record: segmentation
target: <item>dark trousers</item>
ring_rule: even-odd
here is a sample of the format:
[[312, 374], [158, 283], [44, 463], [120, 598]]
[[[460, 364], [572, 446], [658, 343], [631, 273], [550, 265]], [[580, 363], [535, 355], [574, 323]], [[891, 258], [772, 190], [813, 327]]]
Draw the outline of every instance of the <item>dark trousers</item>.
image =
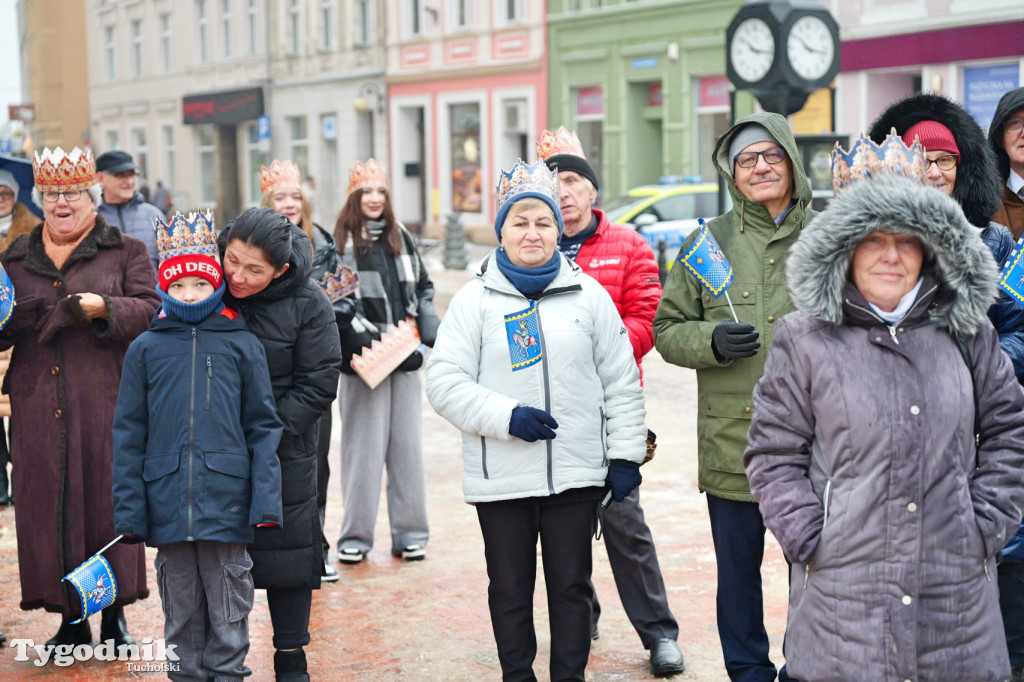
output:
[[[603, 512], [602, 529], [610, 564], [623, 608], [646, 649], [650, 648], [656, 640], [667, 638], [677, 641], [679, 631], [677, 623], [669, 608], [666, 591], [650, 529], [644, 519], [643, 511], [639, 503], [639, 487], [620, 503], [613, 503]], [[597, 623], [601, 609], [595, 592], [593, 596], [593, 624]]]
[[271, 588], [266, 590], [267, 598], [273, 629], [273, 646], [277, 649], [294, 649], [303, 647], [310, 643], [309, 624], [312, 595], [312, 590], [308, 588], [285, 589]]
[[[776, 669], [769, 657], [769, 640], [765, 629], [761, 572], [766, 528], [756, 503], [728, 500], [708, 494], [707, 500], [716, 555], [718, 584], [716, 601], [718, 627], [725, 664], [730, 679], [734, 682], [773, 682], [776, 678]], [[791, 680], [782, 669], [778, 680]]]
[[326, 539], [324, 531], [326, 511], [327, 496], [330, 473], [328, 458], [330, 446], [332, 426], [332, 403], [318, 421], [317, 464], [317, 503], [319, 515], [323, 559], [324, 563], [328, 563], [328, 556], [330, 545]]
[[560, 504], [530, 504], [518, 502], [481, 503], [476, 506], [484, 541], [488, 578], [488, 604], [504, 682], [532, 682], [536, 680], [532, 667], [537, 652], [537, 642], [533, 619], [533, 599], [536, 577], [536, 542], [540, 538], [549, 614], [551, 647], [550, 676], [552, 682], [583, 681], [590, 650], [591, 606], [590, 578], [592, 567], [591, 540], [595, 529], [596, 501], [585, 500]]
[[1024, 563], [1014, 562], [1001, 562], [998, 567], [998, 580], [1000, 608], [1004, 624], [1005, 632], [1011, 667], [1016, 668], [1024, 666]]

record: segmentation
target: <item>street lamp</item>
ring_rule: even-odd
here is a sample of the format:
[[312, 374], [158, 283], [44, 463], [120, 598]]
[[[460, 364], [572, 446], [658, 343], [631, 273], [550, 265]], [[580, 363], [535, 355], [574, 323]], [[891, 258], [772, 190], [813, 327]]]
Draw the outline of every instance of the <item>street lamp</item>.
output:
[[376, 104], [376, 115], [383, 116], [385, 112], [385, 94], [380, 84], [375, 81], [367, 81], [360, 85], [357, 92], [357, 97], [353, 99], [353, 107], [358, 114], [368, 114], [369, 149], [371, 158], [375, 156], [374, 133], [374, 111], [371, 107], [371, 103], [367, 96], [372, 95]]

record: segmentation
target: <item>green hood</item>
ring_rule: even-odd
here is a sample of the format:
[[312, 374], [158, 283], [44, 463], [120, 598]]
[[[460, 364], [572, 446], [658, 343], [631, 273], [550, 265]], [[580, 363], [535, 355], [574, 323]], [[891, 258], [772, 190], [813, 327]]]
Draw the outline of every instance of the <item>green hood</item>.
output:
[[738, 131], [747, 123], [756, 123], [764, 126], [779, 142], [791, 160], [794, 180], [793, 198], [806, 207], [810, 206], [812, 195], [812, 189], [801, 162], [794, 136], [785, 118], [777, 113], [760, 112], [748, 116], [742, 119], [720, 138], [714, 152], [713, 159], [717, 171], [725, 180], [735, 206], [739, 207], [744, 202], [751, 203], [740, 192], [733, 181], [732, 170], [732, 160], [728, 154], [731, 143]]

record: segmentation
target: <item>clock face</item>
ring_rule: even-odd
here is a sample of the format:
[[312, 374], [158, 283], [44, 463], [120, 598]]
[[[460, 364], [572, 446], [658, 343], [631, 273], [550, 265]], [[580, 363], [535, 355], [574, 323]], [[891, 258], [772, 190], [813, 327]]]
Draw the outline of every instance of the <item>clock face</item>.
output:
[[775, 40], [770, 28], [763, 20], [756, 18], [748, 18], [740, 23], [734, 31], [730, 48], [730, 57], [735, 74], [748, 83], [756, 83], [767, 75], [773, 63], [775, 54]]
[[819, 16], [807, 15], [797, 20], [791, 27], [786, 44], [789, 63], [798, 76], [810, 81], [818, 80], [827, 73], [832, 65], [835, 55], [835, 46], [832, 33], [828, 26]]

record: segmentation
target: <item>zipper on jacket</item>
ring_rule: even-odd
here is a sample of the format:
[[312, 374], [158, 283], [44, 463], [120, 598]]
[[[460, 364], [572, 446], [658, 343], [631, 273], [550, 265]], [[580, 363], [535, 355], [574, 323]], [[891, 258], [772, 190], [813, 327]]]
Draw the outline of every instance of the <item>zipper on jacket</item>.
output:
[[483, 436], [481, 436], [481, 463], [483, 476], [485, 480], [489, 479], [489, 475], [487, 467], [486, 439], [484, 436]]
[[117, 212], [119, 227], [122, 233], [126, 233], [122, 213], [122, 208], [123, 204], [117, 204]]
[[606, 430], [606, 417], [603, 405], [600, 409], [600, 433], [602, 450], [603, 462], [604, 466], [608, 463], [607, 459]]
[[803, 585], [803, 589], [806, 590], [808, 583], [810, 569], [810, 565], [809, 561], [805, 565], [805, 575]]
[[889, 328], [889, 332], [892, 339], [898, 346], [899, 342], [896, 334], [897, 330], [896, 325], [890, 325]]
[[192, 345], [191, 352], [191, 369], [189, 413], [188, 465], [187, 524], [187, 541], [193, 541], [192, 523], [193, 519], [193, 470], [194, 448], [194, 416], [195, 394], [196, 351], [197, 337], [196, 330], [194, 326], [191, 330]]
[[[541, 357], [542, 361], [544, 396], [544, 410], [550, 414], [551, 413], [550, 375], [549, 377], [548, 357], [548, 353], [543, 353]], [[550, 439], [545, 441], [546, 449], [546, 460], [548, 490], [550, 495], [554, 495], [555, 491], [553, 481], [553, 453], [552, 440]], [[535, 316], [542, 349], [546, 347], [546, 342], [544, 338], [544, 333], [539, 312], [539, 306], [540, 302], [538, 299], [535, 304], [536, 311]]]
[[991, 579], [987, 563], [987, 560], [983, 560], [983, 564], [984, 570], [986, 576], [987, 582], [991, 582]]
[[832, 482], [830, 478], [826, 483], [823, 498], [824, 512], [823, 529], [827, 524], [829, 513], [829, 502]]
[[211, 383], [213, 374], [212, 367], [212, 359], [207, 355], [206, 362], [206, 402], [205, 407], [206, 411], [210, 411], [211, 393]]

